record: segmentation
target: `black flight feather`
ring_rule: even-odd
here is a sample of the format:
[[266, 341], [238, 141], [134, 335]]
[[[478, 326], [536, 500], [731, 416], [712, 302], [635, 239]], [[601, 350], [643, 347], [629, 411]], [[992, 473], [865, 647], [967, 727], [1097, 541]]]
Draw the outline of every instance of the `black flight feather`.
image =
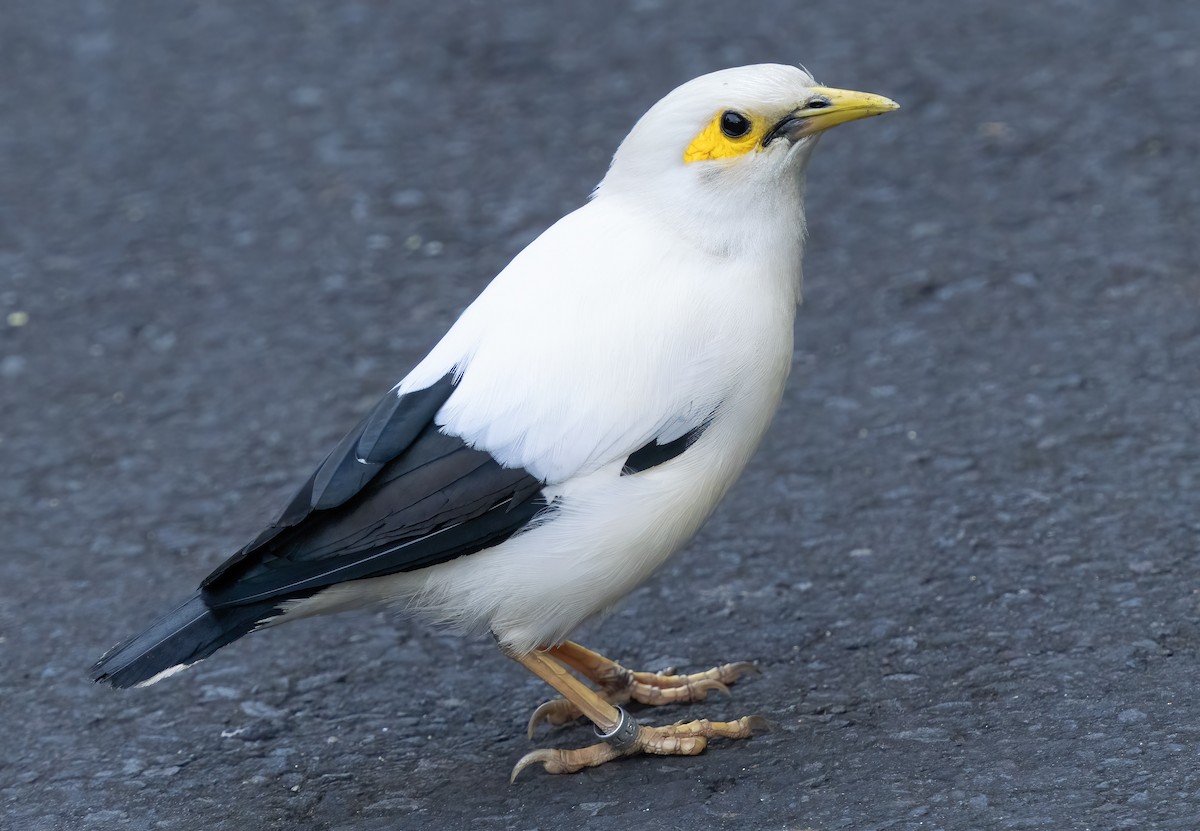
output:
[[[429, 387], [402, 396], [390, 391], [358, 425], [340, 441], [289, 503], [277, 520], [246, 546], [219, 566], [201, 584], [201, 588], [207, 588], [285, 530], [301, 523], [317, 510], [339, 506], [360, 490], [392, 460], [408, 448], [452, 393], [455, 385], [453, 374], [449, 373]], [[363, 444], [370, 457], [366, 465], [357, 461]], [[378, 454], [385, 446], [395, 451], [390, 458], [381, 460]], [[387, 436], [386, 446], [379, 441], [382, 436]]]
[[145, 631], [118, 645], [104, 655], [91, 671], [92, 679], [120, 688], [129, 687], [148, 680], [163, 671], [179, 665], [186, 666], [208, 657], [218, 649], [248, 633], [262, 621], [275, 615], [278, 611], [272, 602], [252, 604], [225, 610], [210, 609], [198, 591], [177, 608], [163, 615]]
[[541, 492], [544, 483], [522, 469], [504, 467], [488, 454], [440, 431], [432, 419], [454, 390], [453, 376], [448, 375], [429, 387], [403, 396], [390, 393], [326, 458], [273, 524], [204, 579], [199, 592], [154, 623], [149, 629], [111, 650], [92, 669], [92, 678], [124, 688], [145, 681], [172, 667], [194, 663], [278, 615], [284, 602], [308, 597], [336, 583], [423, 568], [497, 545], [524, 527], [548, 506]]
[[506, 539], [547, 506], [539, 494], [543, 484], [522, 469], [504, 468], [485, 452], [468, 447], [461, 439], [444, 435], [430, 423], [405, 452], [387, 466], [354, 497], [336, 508], [315, 511], [300, 524], [282, 530], [257, 548], [235, 568], [204, 582], [205, 601], [218, 608], [319, 589], [338, 583], [414, 570], [477, 551]]

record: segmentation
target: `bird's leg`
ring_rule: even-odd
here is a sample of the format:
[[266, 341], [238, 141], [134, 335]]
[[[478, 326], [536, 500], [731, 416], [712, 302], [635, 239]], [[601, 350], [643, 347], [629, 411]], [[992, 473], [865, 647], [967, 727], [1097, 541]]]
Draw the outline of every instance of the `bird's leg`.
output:
[[757, 716], [744, 717], [730, 722], [715, 722], [701, 720], [661, 727], [640, 725], [621, 708], [610, 703], [572, 675], [564, 665], [547, 654], [534, 652], [523, 656], [510, 656], [549, 684], [594, 724], [603, 742], [580, 749], [541, 749], [525, 754], [514, 767], [509, 781], [514, 781], [523, 769], [535, 763], [542, 763], [548, 773], [573, 773], [623, 756], [641, 753], [664, 755], [695, 755], [703, 752], [710, 737], [749, 738], [756, 731], [766, 728], [765, 720]]
[[[619, 705], [632, 701], [649, 705], [699, 701], [704, 700], [709, 692], [716, 690], [728, 695], [728, 686], [746, 674], [760, 671], [750, 662], [728, 663], [703, 672], [681, 675], [631, 671], [614, 661], [571, 641], [547, 649], [545, 653], [575, 670], [598, 686], [600, 695], [608, 702]], [[532, 738], [537, 726], [543, 722], [561, 726], [585, 715], [566, 698], [546, 701], [533, 712], [528, 725], [528, 735]]]

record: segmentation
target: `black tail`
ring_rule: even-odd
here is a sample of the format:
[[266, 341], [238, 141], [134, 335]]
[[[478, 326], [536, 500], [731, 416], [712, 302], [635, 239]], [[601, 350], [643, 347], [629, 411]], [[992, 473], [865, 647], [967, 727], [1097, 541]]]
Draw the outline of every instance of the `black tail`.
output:
[[111, 649], [90, 670], [92, 679], [122, 689], [158, 679], [154, 677], [174, 668], [182, 669], [213, 654], [216, 650], [252, 631], [258, 624], [278, 614], [277, 601], [269, 601], [213, 610], [208, 606], [198, 591], [180, 606], [163, 616], [143, 632]]

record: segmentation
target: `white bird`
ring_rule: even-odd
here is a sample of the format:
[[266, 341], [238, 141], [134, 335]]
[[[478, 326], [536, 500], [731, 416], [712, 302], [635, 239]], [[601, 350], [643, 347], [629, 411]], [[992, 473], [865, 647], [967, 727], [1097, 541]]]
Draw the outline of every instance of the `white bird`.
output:
[[[538, 750], [524, 756], [512, 773], [538, 761], [550, 772], [571, 772], [634, 752], [699, 754], [710, 737], [746, 738], [761, 721], [756, 717], [658, 727], [640, 725], [618, 705], [631, 699], [650, 704], [701, 699], [754, 667], [737, 662], [685, 677], [635, 673], [566, 639], [579, 624], [617, 603], [693, 536], [746, 465], [778, 407], [790, 367], [805, 234], [804, 175], [819, 134], [830, 127], [897, 108], [887, 98], [818, 86], [805, 70], [785, 65], [756, 65], [715, 72], [684, 83], [652, 107], [623, 141], [589, 202], [557, 222], [514, 258], [469, 307], [434, 348], [331, 452], [276, 522], [207, 577], [194, 595], [143, 632], [110, 651], [93, 669], [93, 678], [120, 687], [155, 683], [258, 628], [319, 613], [379, 604], [397, 606], [462, 630], [490, 630], [504, 653], [522, 663], [565, 697], [537, 708], [529, 727], [588, 716], [604, 741], [580, 750]], [[598, 685], [596, 691], [568, 672], [571, 668]]]

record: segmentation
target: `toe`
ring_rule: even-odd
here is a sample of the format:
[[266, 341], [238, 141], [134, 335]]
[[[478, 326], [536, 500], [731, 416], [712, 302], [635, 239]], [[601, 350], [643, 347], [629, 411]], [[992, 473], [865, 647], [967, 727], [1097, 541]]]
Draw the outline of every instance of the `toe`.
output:
[[622, 755], [605, 742], [580, 749], [537, 749], [526, 754], [515, 764], [510, 776], [511, 785], [524, 769], [536, 763], [541, 763], [546, 772], [552, 774], [561, 774], [574, 773], [586, 768], [603, 764]]

